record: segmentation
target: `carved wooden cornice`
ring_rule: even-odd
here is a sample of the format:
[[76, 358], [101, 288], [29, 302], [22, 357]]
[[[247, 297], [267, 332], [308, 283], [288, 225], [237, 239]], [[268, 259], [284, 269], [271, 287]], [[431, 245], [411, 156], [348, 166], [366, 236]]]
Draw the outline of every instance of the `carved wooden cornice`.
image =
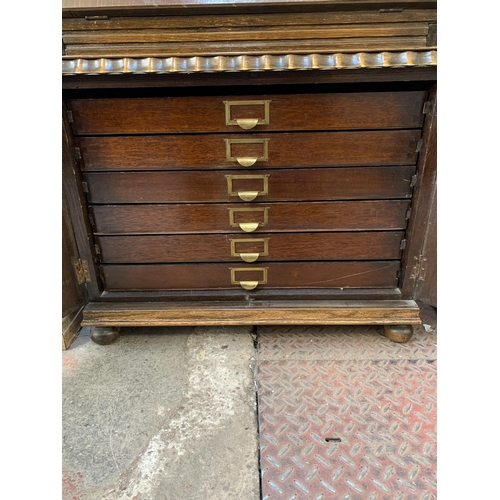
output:
[[252, 56], [248, 55], [204, 57], [172, 57], [160, 58], [156, 57], [136, 58], [126, 57], [114, 59], [109, 58], [87, 59], [66, 59], [62, 61], [62, 71], [64, 76], [86, 74], [90, 75], [109, 74], [149, 74], [194, 73], [260, 71], [319, 70], [385, 68], [420, 67], [437, 66], [437, 50], [432, 50], [419, 52], [413, 51], [366, 53], [361, 52], [352, 54], [345, 53], [301, 55], [297, 54]]

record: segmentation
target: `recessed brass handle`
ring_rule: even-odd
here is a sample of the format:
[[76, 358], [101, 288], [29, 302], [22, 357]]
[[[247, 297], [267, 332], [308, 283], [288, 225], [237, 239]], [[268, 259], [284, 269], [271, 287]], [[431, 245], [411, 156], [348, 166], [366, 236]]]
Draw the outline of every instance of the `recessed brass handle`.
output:
[[244, 118], [242, 119], [236, 119], [236, 123], [244, 130], [248, 130], [253, 128], [258, 124], [259, 120], [258, 118]]
[[[269, 238], [240, 238], [236, 239], [230, 239], [231, 247], [231, 256], [238, 257], [247, 262], [253, 262], [262, 256], [264, 257], [269, 255], [268, 244]], [[247, 244], [254, 246], [257, 242], [262, 244], [262, 249], [258, 252], [236, 252], [236, 245]]]
[[[266, 174], [264, 175], [226, 175], [228, 186], [228, 195], [233, 196], [237, 196], [244, 201], [252, 201], [258, 196], [263, 196], [268, 194], [268, 178], [270, 174]], [[249, 180], [253, 180], [256, 179], [262, 180], [262, 189], [259, 191], [252, 191], [240, 190], [236, 191], [233, 187], [234, 181]]]
[[239, 254], [241, 258], [241, 259], [248, 263], [255, 262], [258, 258], [260, 254], [258, 253], [241, 253]]
[[241, 229], [246, 232], [252, 232], [256, 230], [258, 228], [259, 224], [258, 222], [249, 222], [245, 223], [240, 223], [238, 224]]
[[244, 201], [252, 201], [258, 196], [259, 192], [257, 191], [238, 191], [237, 193], [240, 199]]
[[252, 290], [256, 288], [259, 283], [258, 281], [241, 281], [238, 283], [242, 286], [241, 287], [247, 290]]
[[[231, 284], [238, 284], [247, 290], [251, 290], [255, 288], [260, 284], [267, 284], [267, 275], [268, 267], [261, 268], [255, 267], [250, 267], [248, 268], [230, 268], [231, 276]], [[250, 272], [254, 273], [257, 272], [262, 272], [262, 279], [258, 281], [242, 280], [237, 280], [236, 272]]]
[[[236, 161], [242, 166], [248, 167], [254, 165], [258, 161], [269, 161], [269, 138], [255, 138], [251, 139], [223, 139], [226, 144], [226, 161]], [[258, 144], [262, 146], [262, 155], [255, 157], [239, 157], [233, 156], [232, 151], [232, 145], [240, 145], [242, 144]]]
[[238, 163], [242, 166], [247, 167], [251, 166], [255, 164], [258, 158], [256, 157], [237, 157], [236, 159]]
[[[268, 215], [269, 207], [258, 207], [254, 208], [228, 208], [229, 212], [229, 223], [231, 227], [238, 227], [246, 232], [252, 232], [260, 226], [264, 226], [268, 223], [269, 217]], [[262, 222], [235, 222], [235, 214], [239, 212], [262, 212]]]
[[[251, 129], [257, 125], [267, 125], [270, 121], [270, 104], [271, 100], [256, 100], [252, 101], [243, 100], [241, 101], [223, 101], [225, 108], [225, 119], [226, 125], [236, 125], [245, 130]], [[264, 108], [263, 113], [265, 117], [257, 118], [241, 118], [233, 119], [231, 116], [231, 106], [263, 106]]]

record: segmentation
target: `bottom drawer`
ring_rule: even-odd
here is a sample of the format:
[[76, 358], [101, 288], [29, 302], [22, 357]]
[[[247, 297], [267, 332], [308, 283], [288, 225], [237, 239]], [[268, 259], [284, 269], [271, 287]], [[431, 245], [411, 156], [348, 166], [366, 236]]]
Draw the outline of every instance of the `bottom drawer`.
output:
[[249, 290], [255, 288], [390, 288], [397, 286], [400, 261], [359, 261], [357, 262], [297, 262], [279, 263], [271, 262], [264, 265], [194, 264], [136, 265], [102, 265], [101, 269], [105, 284], [105, 290], [112, 291], [181, 290], [186, 289], [228, 289], [242, 287]]

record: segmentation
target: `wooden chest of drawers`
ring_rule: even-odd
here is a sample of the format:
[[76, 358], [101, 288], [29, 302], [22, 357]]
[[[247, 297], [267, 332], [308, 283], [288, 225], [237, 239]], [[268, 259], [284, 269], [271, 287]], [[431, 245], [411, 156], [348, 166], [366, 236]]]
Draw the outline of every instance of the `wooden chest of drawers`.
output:
[[68, 103], [71, 112], [96, 245], [99, 250], [101, 275], [105, 291], [148, 290], [201, 290], [242, 288], [396, 288], [403, 237], [407, 223], [426, 92], [345, 93], [274, 95], [72, 100]]
[[436, 86], [437, 22], [436, 1], [404, 0], [375, 2], [368, 0], [239, 0], [208, 3], [204, 0], [159, 0], [150, 5], [142, 0], [63, 0], [63, 206], [71, 255], [76, 255], [75, 270], [83, 299], [73, 309], [83, 308], [83, 324], [92, 327], [94, 341], [104, 343], [116, 338], [120, 326], [307, 324], [383, 324], [387, 336], [399, 342], [410, 339], [413, 324], [420, 323], [417, 300], [435, 283], [435, 253], [436, 133]]
[[[424, 89], [383, 92], [336, 92], [289, 94], [228, 95], [156, 97], [68, 99], [67, 105], [70, 117], [81, 187], [85, 194], [86, 215], [89, 219], [102, 300], [88, 307], [86, 322], [93, 325], [92, 312], [119, 303], [134, 293], [134, 303], [142, 306], [153, 298], [160, 304], [192, 309], [204, 297], [203, 306], [214, 311], [222, 305], [228, 310], [266, 298], [269, 311], [274, 307], [272, 301], [287, 298], [289, 307], [305, 293], [311, 302], [301, 302], [300, 307], [323, 312], [334, 306], [335, 299], [355, 297], [371, 290], [373, 299], [393, 298], [398, 287], [422, 133], [424, 103], [429, 95]], [[415, 306], [405, 301], [406, 323], [416, 322]], [[185, 299], [194, 295], [198, 300], [186, 306]], [[384, 305], [402, 306], [392, 299]]]

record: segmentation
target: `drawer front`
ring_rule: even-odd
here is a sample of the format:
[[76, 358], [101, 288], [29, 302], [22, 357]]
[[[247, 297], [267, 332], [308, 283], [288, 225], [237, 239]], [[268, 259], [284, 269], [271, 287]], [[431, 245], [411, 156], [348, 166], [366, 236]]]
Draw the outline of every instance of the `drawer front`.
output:
[[376, 167], [273, 170], [251, 170], [243, 172], [237, 170], [210, 172], [191, 171], [187, 172], [133, 172], [89, 173], [84, 178], [87, 183], [89, 192], [89, 201], [96, 204], [198, 202], [293, 201], [379, 199], [411, 198], [411, 180], [415, 170], [415, 166], [402, 166], [400, 167]]
[[388, 260], [399, 259], [401, 254], [401, 244], [404, 233], [400, 231], [377, 231], [373, 232], [285, 233], [265, 233], [257, 235], [227, 234], [185, 235], [119, 236], [102, 236], [97, 239], [102, 263], [107, 264], [129, 264], [189, 262], [238, 262], [301, 261], [342, 260]]
[[342, 288], [346, 287], [361, 288], [392, 288], [397, 286], [397, 273], [401, 267], [399, 261], [373, 261], [369, 262], [317, 262], [269, 263], [264, 266], [253, 265], [203, 264], [125, 265], [102, 265], [101, 269], [107, 291], [130, 290], [144, 291], [149, 290], [222, 289], [240, 288], [247, 283], [248, 289], [257, 288]]
[[239, 168], [244, 169], [248, 163], [253, 162], [251, 166], [258, 168], [318, 167], [341, 166], [390, 165], [415, 164], [417, 156], [416, 146], [421, 134], [420, 130], [399, 130], [391, 131], [335, 132], [259, 134], [237, 136], [225, 135], [208, 135], [117, 137], [94, 137], [80, 138], [77, 143], [82, 155], [81, 165], [83, 170], [89, 171], [112, 170], [161, 170]]
[[422, 91], [390, 92], [251, 96], [245, 97], [221, 96], [149, 98], [86, 99], [70, 100], [68, 104], [73, 114], [73, 132], [77, 135], [222, 132], [243, 132], [250, 129], [259, 131], [370, 129], [389, 128], [416, 128], [422, 125], [422, 108], [427, 93]]
[[96, 205], [91, 208], [96, 234], [178, 234], [201, 233], [231, 233], [239, 230], [243, 233], [286, 231], [344, 231], [405, 229], [407, 221], [406, 216], [409, 205], [408, 200], [386, 200], [382, 201], [353, 201], [250, 204], [251, 203], [233, 204], [134, 205]]

